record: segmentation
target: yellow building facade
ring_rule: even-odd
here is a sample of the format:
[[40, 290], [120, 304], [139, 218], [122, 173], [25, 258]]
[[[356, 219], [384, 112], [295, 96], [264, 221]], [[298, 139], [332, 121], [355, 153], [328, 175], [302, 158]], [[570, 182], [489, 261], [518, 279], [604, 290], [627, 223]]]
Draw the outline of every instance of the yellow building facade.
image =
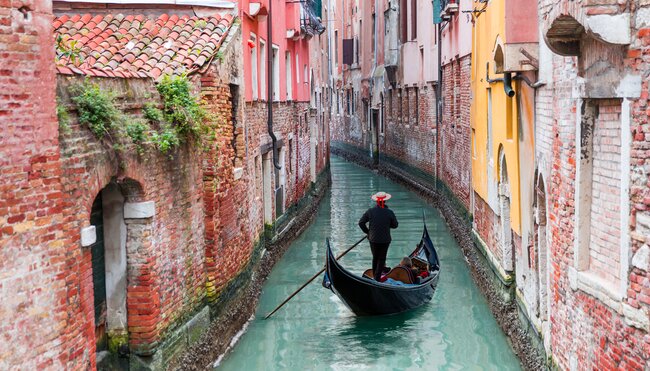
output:
[[534, 22], [523, 21], [522, 14], [536, 8], [533, 0], [493, 0], [474, 4], [472, 43], [472, 96], [471, 119], [473, 209], [475, 234], [481, 238], [492, 259], [505, 276], [517, 270], [517, 278], [527, 270], [533, 270], [535, 230], [534, 210], [536, 169], [534, 139], [535, 99], [535, 84], [538, 59], [537, 27]]
[[474, 25], [472, 43], [472, 90], [473, 96], [471, 112], [472, 134], [472, 175], [474, 192], [497, 212], [499, 208], [499, 184], [508, 184], [510, 199], [510, 222], [513, 231], [521, 235], [521, 222], [519, 182], [518, 129], [518, 110], [516, 99], [516, 84], [511, 83], [515, 97], [509, 97], [504, 90], [503, 73], [498, 73], [495, 57], [506, 41], [505, 28], [505, 3], [501, 1], [491, 1], [484, 6], [478, 6], [474, 15]]

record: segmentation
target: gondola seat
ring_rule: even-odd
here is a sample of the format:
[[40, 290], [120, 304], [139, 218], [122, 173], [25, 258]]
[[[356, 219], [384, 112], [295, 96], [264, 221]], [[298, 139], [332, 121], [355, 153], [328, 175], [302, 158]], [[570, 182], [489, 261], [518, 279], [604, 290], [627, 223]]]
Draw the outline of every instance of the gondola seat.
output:
[[400, 266], [397, 266], [391, 270], [385, 277], [408, 284], [416, 283], [415, 278], [408, 268]]

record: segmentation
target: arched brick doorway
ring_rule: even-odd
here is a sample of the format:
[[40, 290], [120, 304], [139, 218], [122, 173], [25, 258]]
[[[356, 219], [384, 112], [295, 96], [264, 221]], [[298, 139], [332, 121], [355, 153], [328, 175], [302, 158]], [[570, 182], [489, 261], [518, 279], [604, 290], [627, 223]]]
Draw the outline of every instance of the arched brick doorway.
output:
[[[138, 255], [146, 252], [143, 247], [152, 246], [151, 235], [155, 210], [152, 202], [142, 202], [143, 194], [142, 187], [137, 181], [130, 179], [117, 181], [114, 179], [96, 194], [89, 215], [90, 226], [82, 230], [82, 245], [90, 254], [91, 264], [83, 274], [92, 277], [93, 286], [92, 295], [96, 351], [116, 354], [124, 354], [134, 350], [132, 345], [136, 344], [136, 353], [140, 353], [140, 345], [144, 343], [145, 353], [149, 352], [149, 338], [141, 339], [142, 334], [133, 331], [139, 320], [138, 303], [130, 303], [134, 300], [129, 297], [129, 285], [138, 286], [138, 278], [133, 274], [138, 272]], [[149, 312], [156, 311], [146, 303], [142, 303]], [[152, 300], [156, 295], [148, 295]], [[144, 292], [141, 287], [138, 292]]]
[[505, 153], [501, 147], [499, 155], [499, 184], [498, 188], [499, 200], [499, 204], [500, 240], [503, 270], [510, 272], [515, 272], [515, 267], [514, 250], [513, 246], [511, 225], [510, 216], [510, 192], [507, 165]]

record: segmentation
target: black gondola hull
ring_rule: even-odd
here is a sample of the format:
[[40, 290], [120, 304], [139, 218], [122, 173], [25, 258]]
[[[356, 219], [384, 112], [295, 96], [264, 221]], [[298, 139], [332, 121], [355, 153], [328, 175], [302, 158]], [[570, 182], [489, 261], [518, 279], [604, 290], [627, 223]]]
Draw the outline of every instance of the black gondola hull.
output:
[[[435, 291], [439, 277], [439, 267], [437, 266], [430, 272], [430, 276], [420, 284], [414, 285], [401, 286], [378, 282], [374, 280], [352, 274], [340, 265], [335, 258], [328, 241], [327, 248], [326, 270], [330, 288], [345, 304], [351, 311], [360, 316], [385, 315], [399, 313], [416, 308], [430, 301]], [[427, 238], [430, 245], [426, 228], [422, 239]], [[416, 250], [411, 255], [417, 254]]]

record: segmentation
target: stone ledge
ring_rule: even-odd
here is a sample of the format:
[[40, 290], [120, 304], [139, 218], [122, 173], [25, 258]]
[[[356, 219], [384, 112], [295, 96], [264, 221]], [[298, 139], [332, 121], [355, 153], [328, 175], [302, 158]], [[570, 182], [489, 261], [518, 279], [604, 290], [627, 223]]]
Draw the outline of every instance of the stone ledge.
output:
[[140, 202], [134, 203], [128, 202], [124, 204], [124, 219], [141, 219], [150, 218], [155, 215], [155, 201], [148, 201], [146, 202]]
[[629, 325], [645, 331], [650, 331], [650, 318], [646, 310], [634, 308], [623, 301], [625, 297], [601, 279], [590, 272], [578, 271], [573, 267], [569, 267], [568, 276], [571, 289], [575, 291], [580, 290], [589, 295], [597, 299], [623, 317], [626, 323]]
[[502, 283], [503, 284], [508, 287], [514, 283], [515, 279], [513, 275], [507, 272], [501, 267], [496, 258], [488, 248], [485, 242], [476, 231], [477, 230], [472, 229], [472, 236], [475, 245], [487, 260], [491, 268]]

